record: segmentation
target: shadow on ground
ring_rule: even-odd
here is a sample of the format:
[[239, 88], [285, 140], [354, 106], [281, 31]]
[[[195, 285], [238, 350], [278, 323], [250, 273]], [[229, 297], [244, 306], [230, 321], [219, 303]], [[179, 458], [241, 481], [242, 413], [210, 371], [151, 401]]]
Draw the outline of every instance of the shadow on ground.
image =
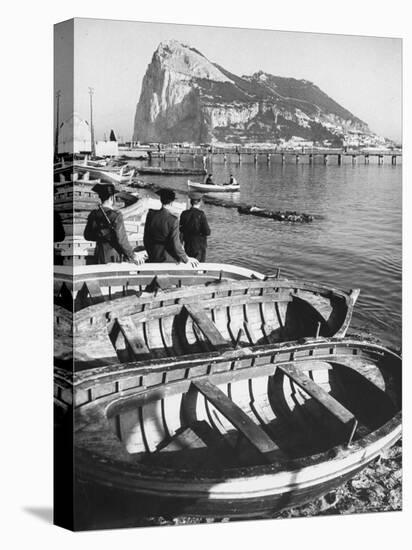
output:
[[24, 507], [23, 510], [27, 513], [47, 523], [52, 524], [53, 522], [53, 511], [52, 507], [37, 507], [34, 506], [30, 507]]

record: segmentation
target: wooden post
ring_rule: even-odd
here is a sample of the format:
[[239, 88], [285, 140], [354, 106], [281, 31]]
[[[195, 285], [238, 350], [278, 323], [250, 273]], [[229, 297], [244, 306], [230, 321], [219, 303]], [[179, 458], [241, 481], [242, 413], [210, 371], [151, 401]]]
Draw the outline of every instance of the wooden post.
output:
[[324, 154], [324, 164], [326, 165], [328, 162], [328, 155], [326, 154]]
[[93, 159], [96, 155], [95, 144], [94, 132], [93, 119], [93, 103], [92, 98], [94, 93], [94, 89], [90, 87], [89, 86], [90, 104], [90, 122], [91, 142], [91, 155]]
[[396, 165], [396, 159], [397, 161], [396, 156], [397, 155], [393, 155], [391, 161], [392, 165]]
[[338, 154], [337, 158], [338, 162], [339, 167], [342, 163], [342, 154]]
[[309, 155], [309, 165], [312, 165], [313, 163], [313, 155], [311, 152]]
[[281, 155], [281, 161], [283, 165], [285, 162], [285, 155], [283, 152]]
[[238, 163], [241, 164], [241, 154], [239, 151], [238, 156]]
[[356, 164], [356, 155], [352, 155], [352, 164]]

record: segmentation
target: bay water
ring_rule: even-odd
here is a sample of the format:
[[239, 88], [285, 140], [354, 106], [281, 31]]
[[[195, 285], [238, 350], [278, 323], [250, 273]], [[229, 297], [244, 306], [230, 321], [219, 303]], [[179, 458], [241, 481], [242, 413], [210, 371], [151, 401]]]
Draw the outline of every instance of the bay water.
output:
[[[203, 206], [212, 230], [208, 243], [207, 261], [235, 264], [271, 274], [279, 267], [283, 276], [300, 278], [324, 283], [337, 288], [360, 288], [361, 292], [354, 310], [352, 327], [369, 331], [389, 345], [401, 347], [402, 290], [402, 166], [370, 164], [305, 164], [266, 162], [225, 163], [217, 161], [207, 165], [216, 183], [226, 182], [232, 173], [240, 183], [240, 193], [219, 193], [219, 197], [276, 210], [290, 210], [314, 215], [314, 221], [310, 223], [279, 222], [269, 219], [239, 214], [237, 210], [208, 205]], [[141, 176], [145, 181], [187, 192], [187, 178], [179, 176], [146, 176]], [[199, 176], [190, 176], [194, 181], [201, 181]], [[177, 166], [172, 161], [162, 166]], [[179, 166], [192, 166], [181, 162]]]

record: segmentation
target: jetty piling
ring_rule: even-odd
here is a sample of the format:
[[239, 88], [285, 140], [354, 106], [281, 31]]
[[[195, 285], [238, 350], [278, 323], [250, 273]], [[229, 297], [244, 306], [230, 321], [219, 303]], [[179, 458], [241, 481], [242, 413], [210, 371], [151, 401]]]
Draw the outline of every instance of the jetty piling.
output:
[[344, 164], [344, 157], [350, 158], [352, 164], [356, 164], [362, 157], [365, 164], [369, 164], [372, 156], [379, 165], [385, 162], [385, 156], [392, 165], [396, 165], [402, 156], [402, 150], [356, 150], [309, 148], [301, 149], [282, 149], [275, 147], [256, 148], [238, 147], [220, 147], [206, 148], [198, 146], [193, 146], [178, 150], [164, 147], [160, 150], [154, 148], [148, 151], [149, 160], [154, 157], [163, 161], [170, 160], [190, 161], [195, 162], [197, 157], [202, 157], [212, 163], [216, 159], [225, 164], [236, 163], [240, 165], [244, 162], [253, 162], [255, 166], [263, 161], [268, 165], [279, 160], [283, 164], [290, 162], [297, 164], [304, 163], [311, 165], [320, 161], [327, 165], [329, 160], [336, 158], [338, 166]]

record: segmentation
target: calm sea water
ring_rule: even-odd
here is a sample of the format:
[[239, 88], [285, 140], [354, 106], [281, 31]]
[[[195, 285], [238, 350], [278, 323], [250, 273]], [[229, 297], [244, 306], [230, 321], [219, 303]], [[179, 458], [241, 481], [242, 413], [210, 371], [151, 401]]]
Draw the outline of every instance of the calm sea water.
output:
[[[237, 195], [240, 201], [277, 210], [293, 210], [315, 215], [315, 220], [308, 224], [288, 223], [238, 214], [236, 210], [204, 205], [212, 231], [208, 246], [207, 261], [232, 263], [271, 274], [280, 266], [281, 274], [320, 282], [346, 289], [360, 287], [361, 291], [354, 313], [352, 326], [369, 330], [389, 344], [397, 347], [401, 345], [402, 209], [401, 166], [382, 165], [346, 164], [341, 166], [317, 164], [311, 166], [300, 164], [259, 163], [225, 164], [216, 161], [211, 168], [216, 182], [227, 181], [229, 173], [233, 173], [241, 184], [241, 193], [220, 195], [233, 198]], [[144, 180], [183, 190], [187, 190], [187, 179], [180, 177], [145, 176]]]

